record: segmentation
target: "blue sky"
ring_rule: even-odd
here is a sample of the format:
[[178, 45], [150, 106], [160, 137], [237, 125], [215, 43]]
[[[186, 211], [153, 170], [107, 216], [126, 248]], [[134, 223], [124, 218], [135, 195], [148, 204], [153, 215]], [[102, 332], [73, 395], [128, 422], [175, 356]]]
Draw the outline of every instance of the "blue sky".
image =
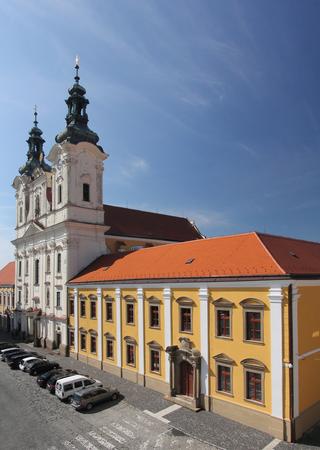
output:
[[46, 155], [54, 142], [54, 137], [64, 126], [66, 89], [73, 83], [75, 54], [79, 54], [81, 61], [80, 76], [90, 102], [88, 110], [91, 128], [99, 134], [101, 144], [110, 156], [105, 165], [104, 202], [113, 204], [186, 216], [195, 221], [204, 234], [209, 236], [258, 230], [320, 241], [320, 89], [320, 64], [319, 37], [320, 1], [202, 0], [163, 0], [159, 1], [91, 0], [16, 1], [0, 2], [1, 107], [0, 112], [1, 148], [0, 183], [0, 266], [14, 253], [8, 242], [14, 237], [15, 201], [11, 183], [26, 158], [28, 132], [32, 125], [33, 104], [38, 104], [40, 126], [44, 133]]

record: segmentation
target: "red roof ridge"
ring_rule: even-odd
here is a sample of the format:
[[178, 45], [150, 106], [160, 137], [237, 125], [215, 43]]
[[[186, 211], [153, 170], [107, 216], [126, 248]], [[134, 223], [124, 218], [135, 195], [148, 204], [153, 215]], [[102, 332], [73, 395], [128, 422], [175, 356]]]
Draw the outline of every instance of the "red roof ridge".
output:
[[[262, 240], [260, 236], [260, 235], [264, 235], [262, 234], [264, 233], [254, 232], [254, 234], [258, 240], [259, 242], [267, 253], [271, 258], [273, 261], [278, 267], [283, 274], [286, 274], [286, 272], [283, 268], [278, 262], [275, 258]], [[276, 237], [278, 236], [273, 236]]]

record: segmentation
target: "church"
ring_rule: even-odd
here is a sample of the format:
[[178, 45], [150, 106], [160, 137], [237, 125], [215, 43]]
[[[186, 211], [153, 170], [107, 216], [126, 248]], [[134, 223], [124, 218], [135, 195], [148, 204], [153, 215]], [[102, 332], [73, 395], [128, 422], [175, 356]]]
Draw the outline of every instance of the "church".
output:
[[[206, 239], [189, 219], [103, 204], [103, 170], [108, 156], [100, 144], [98, 135], [88, 127], [86, 90], [80, 83], [78, 63], [75, 78], [67, 99], [66, 128], [56, 136], [55, 141], [45, 161], [44, 142], [35, 111], [34, 125], [29, 134], [27, 160], [13, 181], [16, 197], [15, 282], [15, 306], [12, 310], [14, 329], [24, 337], [33, 340], [35, 346], [59, 349], [60, 353], [163, 393], [167, 399], [195, 411], [203, 409], [220, 414], [288, 441], [296, 440], [317, 421], [320, 414], [319, 360], [320, 348], [319, 300], [320, 296], [320, 243], [255, 232]], [[8, 279], [0, 274], [0, 283], [6, 296], [6, 314]]]
[[67, 353], [67, 292], [66, 283], [96, 258], [107, 253], [123, 252], [129, 250], [203, 238], [197, 227], [185, 218], [166, 215], [120, 207], [103, 203], [103, 183], [104, 161], [109, 157], [100, 145], [98, 135], [88, 127], [88, 122], [86, 90], [80, 83], [78, 62], [75, 67], [76, 73], [73, 86], [69, 90], [69, 96], [67, 100], [66, 128], [58, 134], [47, 158], [49, 163], [45, 161], [43, 133], [38, 126], [37, 111], [34, 115], [34, 125], [29, 133], [27, 159], [12, 183], [16, 193], [16, 238], [13, 242], [15, 247], [16, 271], [16, 297], [17, 307], [14, 314], [14, 325], [25, 337], [32, 336], [36, 345], [51, 348], [59, 348], [62, 353]]

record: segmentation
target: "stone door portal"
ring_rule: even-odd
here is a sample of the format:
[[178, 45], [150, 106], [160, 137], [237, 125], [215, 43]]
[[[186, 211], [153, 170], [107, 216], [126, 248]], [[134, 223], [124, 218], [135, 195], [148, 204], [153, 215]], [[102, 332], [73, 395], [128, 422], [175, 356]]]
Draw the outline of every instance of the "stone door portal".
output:
[[193, 397], [193, 376], [194, 370], [191, 364], [187, 361], [182, 361], [181, 364], [180, 368], [181, 384], [181, 394], [189, 397]]

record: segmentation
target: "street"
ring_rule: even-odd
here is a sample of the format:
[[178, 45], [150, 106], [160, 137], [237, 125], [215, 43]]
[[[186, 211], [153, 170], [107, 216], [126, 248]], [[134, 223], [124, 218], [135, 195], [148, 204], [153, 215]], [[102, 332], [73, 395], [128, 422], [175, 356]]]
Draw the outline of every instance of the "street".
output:
[[[168, 402], [160, 394], [82, 363], [73, 359], [60, 356], [38, 348], [39, 353], [47, 354], [49, 359], [58, 361], [64, 368], [74, 368], [80, 373], [87, 374], [101, 381], [106, 385], [117, 387], [122, 395], [119, 401], [106, 403], [95, 408], [91, 412], [79, 413], [68, 404], [62, 403], [53, 395], [38, 386], [35, 378], [19, 370], [13, 371], [4, 363], [0, 361], [0, 450], [50, 450], [71, 449], [75, 450], [126, 449], [214, 449], [227, 450], [246, 449], [259, 450], [277, 448], [277, 450], [298, 449], [304, 450], [317, 448], [319, 440], [319, 428], [314, 429], [312, 433], [305, 437], [305, 444], [289, 444], [277, 441], [271, 436], [214, 414], [203, 411], [196, 413]], [[30, 344], [19, 344], [23, 347], [30, 349]]]

